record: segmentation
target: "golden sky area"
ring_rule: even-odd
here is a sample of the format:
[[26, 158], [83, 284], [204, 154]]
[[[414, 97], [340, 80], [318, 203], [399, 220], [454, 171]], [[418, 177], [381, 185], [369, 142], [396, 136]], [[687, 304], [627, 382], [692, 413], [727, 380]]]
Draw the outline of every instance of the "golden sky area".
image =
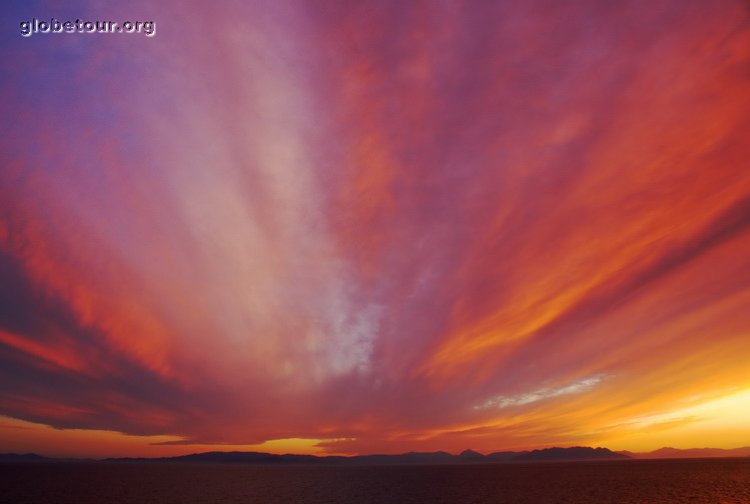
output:
[[574, 2], [369, 2], [197, 2], [131, 3], [117, 8], [3, 5], [3, 19], [154, 19], [157, 35], [0, 35], [2, 129], [0, 155], [0, 452], [31, 452], [61, 456], [163, 456], [214, 450], [349, 454], [472, 449], [482, 452], [587, 444], [637, 452], [663, 447], [750, 447], [750, 442], [750, 212], [750, 6], [741, 0], [584, 2]]

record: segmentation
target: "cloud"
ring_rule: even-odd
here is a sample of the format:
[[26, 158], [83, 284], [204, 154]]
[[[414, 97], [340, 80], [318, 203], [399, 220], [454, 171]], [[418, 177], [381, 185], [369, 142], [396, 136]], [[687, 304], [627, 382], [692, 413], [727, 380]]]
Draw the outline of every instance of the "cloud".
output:
[[[126, 433], [143, 439], [109, 438], [113, 446], [179, 450], [187, 444], [256, 446], [274, 440], [320, 440], [320, 449], [344, 452], [516, 448], [613, 440], [632, 435], [626, 421], [658, 414], [691, 397], [711, 397], [731, 385], [745, 390], [749, 291], [750, 218], [748, 52], [747, 9], [738, 1], [651, 4], [635, 0], [614, 5], [499, 2], [485, 4], [374, 2], [304, 6], [291, 2], [218, 3], [210, 8], [178, 3], [111, 11], [93, 5], [75, 16], [126, 18], [146, 10], [159, 26], [156, 37], [5, 36], [0, 40], [0, 56], [14, 67], [4, 76], [0, 179], [0, 415], [57, 428]], [[10, 18], [32, 17], [20, 7], [6, 7]]]
[[594, 376], [557, 388], [542, 388], [529, 393], [513, 396], [495, 396], [478, 405], [474, 406], [475, 409], [480, 409], [495, 408], [499, 409], [530, 404], [548, 399], [571, 394], [577, 394], [585, 392], [591, 389], [604, 379], [602, 376]]

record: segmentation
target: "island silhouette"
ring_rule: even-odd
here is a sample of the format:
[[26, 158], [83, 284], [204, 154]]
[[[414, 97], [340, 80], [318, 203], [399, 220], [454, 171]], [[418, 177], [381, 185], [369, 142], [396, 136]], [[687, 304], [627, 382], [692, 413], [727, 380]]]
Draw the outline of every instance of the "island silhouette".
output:
[[346, 465], [431, 465], [544, 462], [646, 459], [699, 458], [740, 457], [750, 456], [750, 447], [731, 449], [708, 448], [682, 449], [664, 447], [650, 452], [636, 453], [625, 451], [613, 451], [607, 448], [575, 446], [573, 447], [554, 447], [524, 451], [502, 451], [485, 454], [469, 449], [455, 455], [444, 451], [426, 452], [411, 452], [399, 454], [376, 454], [347, 456], [333, 455], [276, 454], [263, 452], [219, 451], [206, 452], [168, 457], [120, 457], [100, 459], [47, 457], [34, 453], [19, 454], [15, 453], [0, 454], [0, 462], [11, 463], [78, 462], [82, 461], [103, 462], [203, 463], [276, 464], [323, 464]]

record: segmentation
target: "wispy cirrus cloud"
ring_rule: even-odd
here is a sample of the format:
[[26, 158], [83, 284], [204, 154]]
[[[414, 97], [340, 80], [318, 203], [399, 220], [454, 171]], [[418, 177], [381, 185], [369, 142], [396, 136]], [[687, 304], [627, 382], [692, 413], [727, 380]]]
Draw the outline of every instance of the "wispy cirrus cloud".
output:
[[473, 407], [476, 409], [496, 408], [500, 409], [515, 406], [521, 406], [549, 399], [572, 394], [579, 394], [590, 390], [605, 378], [601, 376], [593, 376], [579, 381], [555, 388], [544, 387], [531, 392], [522, 394], [515, 396], [506, 396], [502, 395], [493, 397]]
[[[109, 10], [91, 4], [80, 7], [89, 18], [155, 18], [156, 37], [2, 36], [0, 55], [14, 66], [1, 76], [5, 107], [0, 174], [0, 415], [78, 432], [71, 439], [108, 431], [116, 451], [140, 436], [177, 452], [185, 443], [254, 446], [283, 439], [321, 440], [320, 449], [342, 452], [519, 448], [578, 442], [653, 443], [621, 425], [732, 387], [749, 388], [747, 380], [750, 224], [748, 49], [747, 9], [739, 1], [648, 3], [634, 0], [616, 5], [497, 2], [489, 4], [369, 2], [301, 6], [293, 2], [139, 5]], [[23, 7], [7, 6], [9, 17], [29, 18]], [[49, 16], [68, 15], [49, 7]]]

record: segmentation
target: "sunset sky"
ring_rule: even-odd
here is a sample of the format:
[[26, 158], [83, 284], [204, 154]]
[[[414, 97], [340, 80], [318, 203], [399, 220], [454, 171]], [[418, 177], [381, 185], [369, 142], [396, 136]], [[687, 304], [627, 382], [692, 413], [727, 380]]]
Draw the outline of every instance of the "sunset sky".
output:
[[[89, 2], [2, 2], [0, 17], [0, 452], [31, 452], [59, 456], [159, 456], [216, 450], [351, 454], [474, 449], [481, 452], [579, 445], [643, 451], [661, 447], [750, 446], [750, 3], [744, 0], [532, 1], [184, 1], [97, 4]], [[155, 34], [20, 34], [20, 21], [62, 19], [155, 21]]]

